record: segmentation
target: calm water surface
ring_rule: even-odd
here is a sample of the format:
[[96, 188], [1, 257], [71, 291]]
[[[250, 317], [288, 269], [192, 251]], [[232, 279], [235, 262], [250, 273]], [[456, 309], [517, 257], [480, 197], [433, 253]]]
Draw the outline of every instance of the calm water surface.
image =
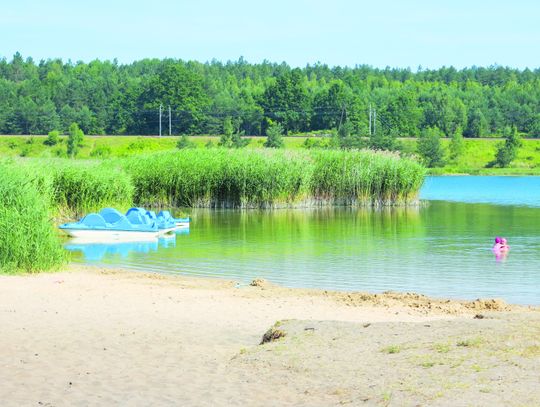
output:
[[[103, 245], [66, 244], [76, 262], [196, 276], [221, 277], [247, 283], [258, 276], [286, 286], [381, 292], [387, 290], [412, 291], [434, 296], [462, 298], [499, 297], [513, 303], [540, 304], [540, 177], [431, 177], [426, 180], [421, 196], [429, 202], [421, 207], [377, 210], [330, 208], [311, 210], [239, 211], [218, 211], [198, 210], [193, 212], [191, 229], [170, 239], [162, 239], [156, 242]], [[495, 235], [507, 236], [512, 250], [505, 259], [496, 259], [490, 248]]]

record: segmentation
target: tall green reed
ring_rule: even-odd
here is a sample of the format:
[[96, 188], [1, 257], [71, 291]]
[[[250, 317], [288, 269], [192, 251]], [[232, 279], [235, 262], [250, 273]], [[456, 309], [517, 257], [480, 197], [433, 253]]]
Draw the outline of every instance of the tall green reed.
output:
[[57, 268], [66, 262], [67, 258], [51, 221], [50, 202], [52, 190], [50, 180], [40, 174], [34, 175], [16, 166], [3, 163], [0, 163], [0, 272], [6, 273], [21, 272], [37, 272]]
[[185, 150], [177, 152], [166, 152], [130, 158], [124, 161], [124, 167], [131, 177], [135, 187], [135, 202], [140, 205], [157, 206], [222, 207], [258, 208], [288, 206], [308, 206], [329, 204], [346, 205], [388, 205], [413, 203], [424, 178], [424, 168], [412, 160], [404, 159], [394, 154], [368, 151], [331, 151], [289, 152], [285, 151], [212, 149], [208, 150]]
[[60, 159], [30, 161], [24, 165], [28, 171], [48, 177], [51, 187], [51, 204], [60, 212], [67, 212], [73, 215], [80, 215], [86, 212], [98, 210], [106, 206], [129, 207], [133, 202], [133, 184], [127, 173], [120, 168], [118, 162], [79, 161]]

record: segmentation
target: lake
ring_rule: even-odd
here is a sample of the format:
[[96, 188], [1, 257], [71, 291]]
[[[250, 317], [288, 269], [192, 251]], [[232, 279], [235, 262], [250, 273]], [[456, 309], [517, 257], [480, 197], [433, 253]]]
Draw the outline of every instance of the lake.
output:
[[[346, 208], [288, 209], [269, 211], [193, 210], [191, 227], [170, 239], [161, 239], [155, 242], [102, 245], [65, 245], [73, 254], [73, 262], [194, 276], [220, 277], [246, 284], [255, 278], [262, 278], [287, 286], [377, 292], [390, 290], [422, 293], [431, 296], [471, 299], [482, 297], [498, 297], [512, 303], [540, 304], [540, 177], [428, 177], [421, 192], [422, 206], [409, 208], [384, 208], [379, 210]], [[506, 236], [512, 249], [506, 258], [496, 258], [490, 249], [495, 235]]]

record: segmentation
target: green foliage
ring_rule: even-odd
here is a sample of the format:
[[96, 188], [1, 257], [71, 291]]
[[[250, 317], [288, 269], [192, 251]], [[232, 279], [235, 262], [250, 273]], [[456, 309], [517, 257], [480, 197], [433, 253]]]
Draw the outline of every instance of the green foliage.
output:
[[382, 132], [375, 133], [370, 136], [369, 140], [368, 145], [370, 149], [379, 150], [393, 151], [397, 151], [401, 149], [401, 145], [397, 139], [398, 135], [395, 131], [386, 134]]
[[424, 130], [418, 141], [417, 147], [417, 151], [426, 166], [431, 168], [434, 167], [440, 167], [444, 165], [444, 149], [441, 142], [441, 131], [436, 127], [435, 127]]
[[34, 165], [36, 170], [46, 166], [49, 174], [52, 178], [52, 201], [55, 206], [68, 209], [79, 214], [109, 206], [123, 207], [130, 206], [133, 202], [133, 185], [129, 176], [119, 168], [119, 163], [113, 164], [76, 162], [69, 162], [53, 160], [44, 161], [37, 161]]
[[21, 151], [20, 153], [20, 157], [25, 157], [29, 156], [31, 150], [29, 146], [24, 146]]
[[331, 139], [330, 138], [312, 137], [307, 137], [302, 145], [302, 146], [307, 149], [322, 149], [329, 148]]
[[217, 207], [264, 207], [300, 200], [307, 194], [304, 178], [308, 168], [303, 167], [303, 160], [295, 159], [296, 155], [277, 152], [271, 153], [252, 150], [206, 149], [184, 150], [174, 153], [161, 153], [128, 160], [126, 167], [135, 184], [135, 201], [142, 205], [157, 205]]
[[92, 151], [91, 150], [90, 157], [97, 158], [106, 158], [111, 156], [112, 152], [112, 150], [110, 146], [104, 145], [103, 145], [95, 147]]
[[242, 133], [235, 130], [230, 117], [228, 117], [224, 120], [223, 129], [223, 133], [218, 144], [220, 146], [228, 148], [242, 148], [246, 146], [250, 143], [249, 139], [242, 138]]
[[421, 165], [412, 160], [401, 158], [395, 153], [386, 152], [354, 151], [345, 151], [331, 150], [329, 151], [316, 151], [313, 156], [314, 168], [311, 183], [312, 194], [319, 199], [334, 203], [345, 205], [366, 204], [381, 205], [405, 203], [416, 199], [417, 193], [423, 182], [425, 170]]
[[79, 127], [77, 123], [72, 123], [69, 128], [68, 140], [67, 145], [67, 152], [68, 156], [72, 157], [76, 157], [83, 142], [84, 138], [84, 133]]
[[234, 148], [243, 148], [247, 146], [251, 141], [250, 139], [241, 137], [243, 135], [237, 132], [233, 134], [232, 140], [232, 144]]
[[329, 145], [332, 148], [350, 149], [357, 148], [364, 148], [366, 143], [362, 139], [359, 134], [355, 133], [355, 129], [351, 121], [347, 119], [338, 129]]
[[179, 139], [176, 145], [177, 148], [180, 149], [187, 149], [194, 148], [197, 146], [190, 140], [189, 140], [188, 136], [184, 135], [182, 135]]
[[66, 255], [50, 220], [49, 208], [51, 189], [46, 179], [23, 170], [14, 165], [8, 165], [0, 163], [0, 224], [0, 272], [6, 273], [21, 272], [35, 272], [59, 268], [66, 260]]
[[489, 126], [487, 121], [484, 115], [480, 109], [476, 108], [470, 112], [466, 129], [465, 135], [468, 137], [482, 137], [486, 135], [489, 130]]
[[400, 158], [395, 154], [360, 151], [335, 151], [291, 152], [255, 150], [198, 149], [167, 153], [161, 153], [129, 159], [125, 165], [135, 185], [135, 202], [140, 205], [153, 205], [199, 207], [235, 207], [252, 208], [286, 206], [303, 202], [311, 204], [396, 204], [414, 200], [423, 181], [424, 169], [414, 161]]
[[522, 145], [522, 141], [515, 127], [511, 130], [507, 130], [506, 138], [505, 142], [500, 144], [497, 149], [496, 155], [493, 164], [500, 167], [508, 167], [512, 161], [516, 158], [518, 150]]
[[137, 103], [145, 109], [142, 134], [155, 133], [156, 127], [150, 123], [155, 123], [155, 114], [148, 111], [158, 112], [159, 106], [170, 106], [173, 112], [179, 112], [180, 125], [177, 129], [180, 133], [191, 133], [196, 132], [204, 118], [204, 111], [210, 101], [203, 88], [203, 78], [197, 70], [191, 69], [184, 65], [167, 60], [155, 68], [154, 73], [142, 84], [144, 91], [139, 94]]
[[44, 134], [53, 128], [65, 133], [72, 122], [76, 122], [86, 134], [158, 134], [158, 108], [162, 104], [165, 121], [170, 105], [176, 134], [223, 134], [223, 116], [233, 117], [234, 131], [248, 135], [263, 135], [268, 119], [281, 123], [285, 134], [335, 128], [346, 118], [352, 123], [354, 135], [368, 136], [368, 100], [377, 111], [378, 125], [384, 136], [393, 131], [403, 136], [416, 137], [426, 128], [437, 127], [449, 138], [461, 126], [466, 137], [479, 137], [490, 133], [501, 134], [506, 126], [515, 125], [520, 133], [536, 137], [540, 132], [540, 70], [521, 70], [494, 66], [486, 68], [476, 67], [458, 70], [452, 67], [414, 72], [407, 69], [386, 68], [382, 69], [362, 65], [354, 67], [332, 67], [322, 64], [309, 65], [301, 69], [275, 63], [248, 64], [244, 59], [225, 63], [214, 61], [207, 63], [169, 59], [146, 59], [123, 65], [113, 62], [95, 60], [89, 63], [73, 63], [51, 58], [37, 63], [18, 54], [10, 60], [0, 60], [0, 134]]
[[230, 148], [233, 146], [233, 140], [234, 128], [232, 122], [231, 117], [226, 117], [223, 124], [223, 133], [218, 144], [218, 145], [223, 147]]
[[306, 77], [302, 70], [297, 68], [292, 70], [283, 72], [266, 88], [260, 100], [260, 104], [264, 111], [267, 118], [272, 118], [282, 125], [282, 133], [291, 131], [295, 132], [302, 131], [306, 131], [310, 129], [310, 100], [306, 83]]
[[267, 139], [265, 143], [264, 142], [264, 147], [271, 148], [280, 148], [284, 147], [284, 143], [282, 135], [283, 135], [283, 129], [281, 125], [282, 124], [271, 122], [266, 132], [267, 134]]
[[449, 157], [452, 162], [457, 162], [463, 154], [464, 150], [464, 141], [462, 131], [459, 126], [454, 132], [451, 139], [449, 147]]
[[59, 131], [55, 130], [48, 132], [48, 136], [44, 142], [44, 145], [50, 146], [54, 146], [60, 142], [60, 135]]
[[540, 113], [539, 113], [533, 117], [530, 123], [529, 130], [529, 134], [531, 137], [540, 138]]

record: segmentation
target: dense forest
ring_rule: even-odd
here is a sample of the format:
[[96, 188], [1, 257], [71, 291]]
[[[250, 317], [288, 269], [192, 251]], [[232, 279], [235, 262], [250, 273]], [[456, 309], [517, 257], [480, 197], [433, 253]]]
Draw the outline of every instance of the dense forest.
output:
[[309, 65], [301, 69], [269, 62], [250, 64], [241, 58], [237, 61], [224, 63], [217, 61], [203, 63], [170, 59], [147, 59], [128, 64], [120, 64], [115, 61], [66, 62], [56, 59], [36, 62], [17, 53], [11, 60], [0, 59], [0, 134], [45, 134], [54, 129], [66, 132], [72, 122], [77, 122], [86, 134], [157, 134], [159, 130], [159, 110], [162, 105], [163, 135], [168, 133], [170, 106], [172, 134], [222, 134], [224, 122], [232, 123], [236, 131], [249, 135], [264, 135], [270, 123], [279, 123], [286, 133], [310, 132], [337, 129], [346, 123], [354, 134], [369, 135], [369, 113], [372, 106], [372, 131], [406, 137], [417, 136], [426, 129], [437, 127], [448, 137], [459, 129], [467, 137], [479, 137], [503, 133], [506, 128], [513, 127], [531, 137], [540, 137], [540, 69], [520, 70], [497, 66], [485, 68], [475, 67], [458, 70], [450, 66], [435, 70], [379, 69], [364, 65], [353, 67], [332, 67], [322, 64]]

